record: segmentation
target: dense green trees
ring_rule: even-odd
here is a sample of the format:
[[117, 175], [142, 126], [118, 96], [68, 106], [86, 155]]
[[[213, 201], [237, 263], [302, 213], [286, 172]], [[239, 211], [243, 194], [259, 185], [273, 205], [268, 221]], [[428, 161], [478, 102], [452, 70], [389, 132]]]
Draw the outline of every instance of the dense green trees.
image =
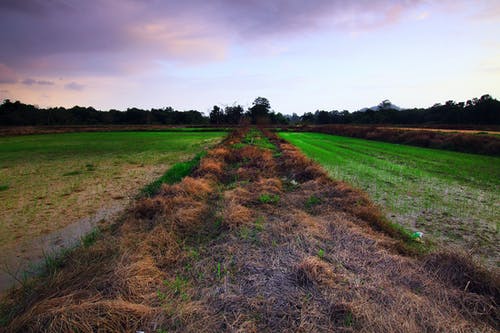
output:
[[263, 97], [257, 97], [250, 108], [245, 112], [243, 107], [241, 105], [227, 106], [223, 109], [215, 105], [210, 113], [210, 124], [232, 124], [236, 125], [246, 123], [263, 125], [272, 124], [286, 124], [290, 121], [283, 114], [272, 111], [270, 103], [268, 99]]

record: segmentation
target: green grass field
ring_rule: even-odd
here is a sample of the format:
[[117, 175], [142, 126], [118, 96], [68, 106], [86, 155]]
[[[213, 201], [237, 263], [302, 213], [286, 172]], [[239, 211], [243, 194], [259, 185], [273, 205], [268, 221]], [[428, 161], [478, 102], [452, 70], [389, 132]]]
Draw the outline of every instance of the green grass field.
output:
[[197, 153], [216, 143], [224, 136], [225, 132], [178, 131], [174, 132], [102, 132], [31, 135], [0, 138], [0, 229], [0, 246], [8, 246], [55, 230], [101, 209], [125, 202], [147, 184], [158, 178], [174, 163], [192, 158]]
[[500, 177], [500, 158], [386, 143], [317, 133], [297, 133], [283, 132], [279, 135], [299, 147], [304, 153], [318, 162], [328, 171], [332, 178], [346, 181], [366, 191], [385, 211], [390, 219], [414, 230], [418, 230], [431, 235], [440, 243], [459, 245], [474, 252], [498, 265], [499, 255]]

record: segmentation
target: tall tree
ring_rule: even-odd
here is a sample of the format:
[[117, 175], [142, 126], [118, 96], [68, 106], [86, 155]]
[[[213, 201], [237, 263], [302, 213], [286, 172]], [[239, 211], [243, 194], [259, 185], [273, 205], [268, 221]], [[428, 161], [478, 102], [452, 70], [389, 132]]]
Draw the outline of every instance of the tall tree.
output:
[[269, 122], [269, 113], [271, 109], [271, 107], [270, 103], [268, 99], [263, 97], [257, 97], [254, 101], [252, 106], [249, 110], [249, 115], [253, 124], [264, 124]]
[[215, 105], [214, 105], [212, 110], [210, 113], [210, 123], [213, 124], [219, 124], [223, 123], [224, 119], [224, 115], [223, 111], [219, 106]]

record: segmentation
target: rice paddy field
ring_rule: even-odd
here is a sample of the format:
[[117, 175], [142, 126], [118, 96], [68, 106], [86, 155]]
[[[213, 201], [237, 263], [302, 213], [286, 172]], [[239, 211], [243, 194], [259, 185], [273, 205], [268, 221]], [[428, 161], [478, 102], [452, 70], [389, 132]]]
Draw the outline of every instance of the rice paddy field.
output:
[[222, 131], [205, 132], [184, 130], [173, 132], [105, 132], [52, 134], [0, 137], [0, 212], [0, 249], [28, 241], [38, 236], [52, 232], [70, 223], [94, 213], [118, 206], [122, 206], [138, 193], [139, 189], [159, 177], [174, 163], [188, 159], [216, 143], [227, 133]]
[[355, 187], [363, 189], [383, 210], [388, 218], [414, 231], [421, 231], [436, 241], [436, 245], [456, 246], [475, 254], [492, 265], [499, 266], [500, 180], [500, 158], [495, 157], [416, 147], [316, 133], [281, 132], [280, 136], [294, 144], [308, 156], [321, 164], [332, 178], [346, 181]]
[[366, 194], [346, 183], [332, 179], [319, 164], [306, 157], [298, 148], [270, 132], [253, 129], [242, 129], [233, 132], [220, 143], [206, 152], [187, 176], [164, 184], [150, 195], [137, 198], [115, 223], [83, 241], [82, 245], [47, 263], [39, 274], [22, 281], [20, 286], [7, 292], [0, 300], [0, 330], [10, 332], [353, 332], [498, 332], [498, 276], [461, 254], [443, 251], [430, 252], [420, 251], [427, 245], [409, 237], [406, 233], [388, 222]]

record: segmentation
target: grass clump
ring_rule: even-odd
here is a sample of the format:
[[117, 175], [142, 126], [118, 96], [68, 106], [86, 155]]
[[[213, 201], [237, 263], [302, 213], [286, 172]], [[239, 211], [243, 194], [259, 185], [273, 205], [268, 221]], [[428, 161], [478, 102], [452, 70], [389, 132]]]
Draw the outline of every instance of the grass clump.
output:
[[0, 191], [5, 191], [9, 189], [11, 187], [8, 185], [0, 185]]
[[184, 301], [188, 300], [189, 297], [187, 293], [188, 286], [189, 282], [186, 278], [178, 276], [176, 276], [175, 279], [171, 280], [164, 280], [163, 284], [171, 291], [174, 295], [179, 297]]
[[311, 209], [312, 207], [321, 203], [321, 199], [313, 195], [311, 195], [307, 200], [305, 204], [305, 206], [307, 209]]
[[82, 237], [81, 240], [82, 245], [87, 248], [95, 243], [101, 234], [101, 232], [99, 228], [94, 228], [93, 230]]
[[280, 196], [276, 194], [272, 194], [264, 193], [259, 196], [259, 201], [264, 204], [275, 204], [279, 202], [280, 198]]
[[86, 167], [86, 171], [91, 172], [96, 170], [96, 166], [92, 164], [86, 164], [85, 167]]
[[162, 184], [173, 184], [178, 182], [187, 175], [199, 164], [201, 159], [201, 158], [207, 153], [203, 152], [198, 154], [192, 159], [188, 161], [174, 164], [163, 176], [151, 183], [144, 187], [140, 192], [142, 196], [147, 196], [151, 197], [158, 193], [160, 189]]
[[275, 145], [271, 143], [267, 137], [263, 135], [261, 131], [254, 128], [249, 130], [245, 136], [240, 143], [233, 144], [233, 148], [239, 149], [249, 145], [255, 146], [262, 149], [266, 149], [276, 151], [277, 149]]
[[76, 170], [75, 171], [71, 171], [63, 174], [63, 176], [73, 176], [82, 174], [82, 171]]

